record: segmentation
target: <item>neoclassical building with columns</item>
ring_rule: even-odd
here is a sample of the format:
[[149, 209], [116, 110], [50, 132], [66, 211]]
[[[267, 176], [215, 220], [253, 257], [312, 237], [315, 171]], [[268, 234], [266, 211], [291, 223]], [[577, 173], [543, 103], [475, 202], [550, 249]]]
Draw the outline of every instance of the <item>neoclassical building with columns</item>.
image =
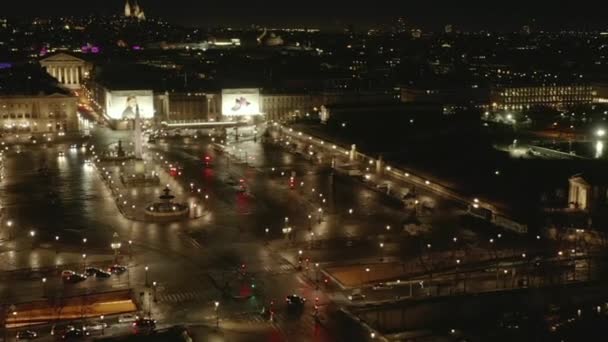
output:
[[39, 62], [41, 66], [63, 86], [70, 89], [79, 89], [84, 81], [84, 80], [88, 78], [92, 69], [92, 64], [84, 60], [64, 52], [60, 52], [41, 59]]

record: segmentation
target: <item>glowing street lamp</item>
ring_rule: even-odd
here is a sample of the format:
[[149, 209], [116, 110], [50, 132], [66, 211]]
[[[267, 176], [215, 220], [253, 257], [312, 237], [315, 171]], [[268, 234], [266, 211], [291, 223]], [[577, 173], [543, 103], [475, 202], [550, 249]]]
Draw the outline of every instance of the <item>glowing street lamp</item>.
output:
[[216, 315], [216, 329], [219, 328], [219, 304], [221, 304], [217, 301], [215, 301], [214, 304], [214, 308]]
[[111, 244], [111, 247], [114, 251], [114, 263], [117, 263], [118, 254], [119, 250], [120, 249], [122, 244], [121, 243], [118, 239], [119, 237], [116, 231], [113, 235], [113, 240]]
[[144, 267], [145, 273], [145, 286], [148, 287], [148, 273], [149, 267], [147, 266]]

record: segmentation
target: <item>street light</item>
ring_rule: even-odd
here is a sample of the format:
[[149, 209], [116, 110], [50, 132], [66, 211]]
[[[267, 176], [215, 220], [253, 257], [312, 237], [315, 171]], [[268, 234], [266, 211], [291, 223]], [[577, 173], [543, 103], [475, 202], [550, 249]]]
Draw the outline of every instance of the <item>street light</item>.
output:
[[216, 329], [220, 328], [219, 327], [219, 309], [218, 311], [219, 305], [220, 303], [217, 301], [215, 301], [214, 304], [216, 316]]
[[86, 259], [87, 255], [84, 253], [82, 254], [83, 264], [83, 273], [86, 273]]
[[44, 277], [40, 280], [42, 281], [43, 292], [43, 296], [46, 297], [46, 285], [47, 279], [48, 278]]
[[157, 290], [157, 282], [155, 281], [152, 283], [153, 287], [153, 291], [154, 299], [153, 297], [154, 302], [157, 302], [157, 294], [156, 296]]
[[104, 315], [101, 315], [100, 318], [102, 328], [102, 332], [101, 332], [103, 336], [105, 333], [105, 325], [103, 321], [104, 321]]
[[146, 265], [144, 269], [145, 271], [145, 286], [148, 287], [148, 273], [149, 267], [147, 266]]
[[111, 244], [111, 247], [114, 251], [114, 263], [117, 263], [118, 258], [118, 254], [119, 250], [121, 247], [121, 243], [118, 239], [119, 237], [117, 233], [115, 231], [113, 235], [113, 240]]

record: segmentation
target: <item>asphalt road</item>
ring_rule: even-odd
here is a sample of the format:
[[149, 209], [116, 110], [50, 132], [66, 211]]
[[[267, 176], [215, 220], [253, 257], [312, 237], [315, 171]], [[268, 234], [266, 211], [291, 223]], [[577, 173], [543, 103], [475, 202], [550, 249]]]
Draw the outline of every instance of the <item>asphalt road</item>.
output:
[[[107, 266], [113, 262], [112, 235], [116, 231], [123, 243], [119, 261], [130, 268], [126, 274], [106, 280], [88, 279], [82, 283], [66, 285], [51, 271], [44, 287], [39, 276], [25, 277], [5, 272], [9, 280], [0, 285], [2, 303], [15, 303], [38, 298], [116, 289], [133, 288], [141, 304], [143, 316], [149, 314], [163, 326], [182, 324], [201, 327], [201, 336], [214, 335], [207, 329], [218, 324], [235, 341], [248, 341], [253, 336], [265, 336], [271, 339], [295, 341], [322, 341], [341, 340], [315, 321], [313, 303], [319, 304], [319, 316], [325, 319], [325, 308], [335, 304], [350, 305], [343, 294], [316, 288], [313, 275], [295, 270], [299, 253], [312, 264], [330, 265], [348, 262], [378, 262], [381, 258], [411, 262], [422, 253], [427, 242], [431, 240], [437, 249], [449, 249], [452, 237], [458, 236], [472, 246], [494, 235], [458, 224], [459, 206], [437, 198], [435, 211], [418, 217], [428, 228], [422, 236], [414, 236], [403, 231], [403, 223], [412, 213], [404, 209], [402, 204], [364, 183], [336, 173], [326, 166], [317, 164], [277, 147], [250, 140], [231, 143], [227, 151], [217, 152], [209, 138], [160, 140], [146, 148], [146, 159], [159, 164], [178, 164], [182, 174], [174, 174], [173, 186], [186, 194], [190, 189], [205, 202], [205, 215], [197, 219], [165, 224], [130, 221], [121, 216], [110, 192], [95, 169], [86, 167], [84, 160], [93, 157], [86, 149], [71, 150], [68, 145], [22, 146], [7, 152], [5, 163], [5, 180], [0, 186], [4, 215], [2, 219], [1, 269], [7, 270], [69, 265], [74, 268], [94, 263]], [[98, 128], [94, 130], [92, 142], [98, 151], [120, 139], [128, 141], [127, 133]], [[295, 293], [308, 299], [303, 315], [294, 318], [287, 315], [284, 297]], [[372, 298], [382, 300], [405, 292], [400, 290], [373, 293]], [[259, 313], [265, 307], [275, 310], [275, 320], [271, 322]], [[36, 171], [45, 164], [50, 170], [47, 175]], [[208, 166], [203, 161], [205, 156], [211, 157]], [[246, 192], [238, 191], [241, 180]], [[286, 227], [292, 228], [289, 234], [283, 234]], [[123, 333], [118, 324], [115, 333]], [[424, 292], [413, 288], [416, 295]], [[127, 239], [133, 244], [127, 249]]]

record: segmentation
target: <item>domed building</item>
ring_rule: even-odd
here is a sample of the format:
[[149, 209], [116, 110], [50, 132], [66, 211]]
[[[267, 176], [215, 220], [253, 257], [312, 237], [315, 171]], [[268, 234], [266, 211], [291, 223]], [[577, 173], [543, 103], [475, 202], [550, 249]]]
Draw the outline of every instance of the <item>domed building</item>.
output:
[[140, 7], [137, 1], [138, 0], [134, 0], [133, 4], [131, 4], [130, 0], [126, 0], [124, 12], [124, 16], [128, 18], [133, 18], [139, 20], [144, 20], [146, 19], [145, 14], [143, 8]]
[[279, 36], [272, 32], [268, 35], [266, 29], [264, 29], [264, 32], [257, 38], [258, 44], [260, 44], [266, 46], [280, 46], [284, 44], [284, 43], [283, 39]]

